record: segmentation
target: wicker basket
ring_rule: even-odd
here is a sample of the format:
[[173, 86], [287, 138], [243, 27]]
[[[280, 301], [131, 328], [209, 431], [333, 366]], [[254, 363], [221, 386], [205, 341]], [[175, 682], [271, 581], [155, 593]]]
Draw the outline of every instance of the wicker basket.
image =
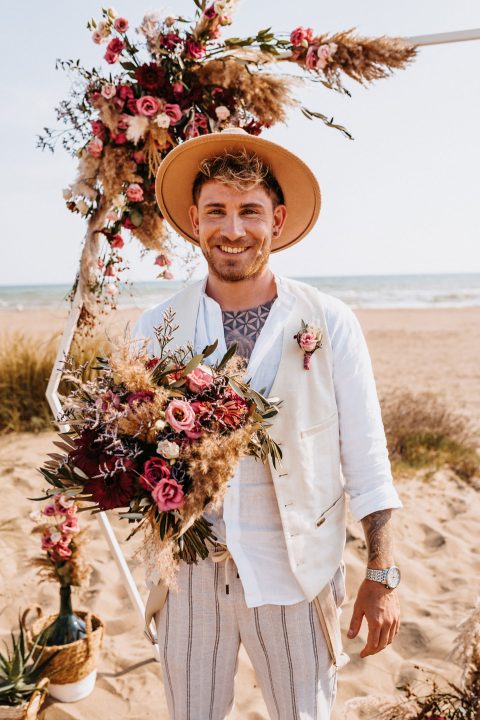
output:
[[0, 720], [36, 720], [47, 691], [48, 682], [48, 678], [44, 678], [38, 683], [37, 687], [30, 697], [29, 701], [17, 706], [10, 706], [0, 705]]
[[[102, 645], [104, 630], [104, 624], [99, 617], [91, 613], [78, 611], [76, 614], [84, 620], [86, 625], [86, 637], [66, 645], [56, 646], [43, 646], [42, 660], [48, 660], [51, 656], [55, 655], [45, 669], [45, 674], [51, 682], [60, 685], [76, 682], [83, 679], [96, 669], [100, 650]], [[58, 615], [43, 616], [41, 606], [35, 605], [27, 608], [24, 612], [22, 618], [26, 628], [28, 641], [31, 646], [36, 638]], [[28, 625], [28, 616], [33, 610], [38, 617]]]

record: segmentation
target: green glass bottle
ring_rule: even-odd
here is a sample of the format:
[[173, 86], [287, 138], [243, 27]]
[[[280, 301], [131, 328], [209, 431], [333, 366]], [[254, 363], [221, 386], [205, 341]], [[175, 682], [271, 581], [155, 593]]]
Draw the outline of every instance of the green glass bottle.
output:
[[39, 637], [39, 644], [50, 646], [65, 645], [86, 637], [86, 626], [84, 621], [79, 617], [73, 613], [71, 601], [71, 585], [60, 586], [60, 610], [58, 615], [55, 620], [42, 631]]

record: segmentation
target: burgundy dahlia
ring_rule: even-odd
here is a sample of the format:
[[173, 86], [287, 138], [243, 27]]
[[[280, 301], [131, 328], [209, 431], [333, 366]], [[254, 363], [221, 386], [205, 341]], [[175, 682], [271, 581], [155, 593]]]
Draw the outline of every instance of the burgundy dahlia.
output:
[[119, 508], [128, 506], [135, 493], [135, 485], [134, 464], [131, 459], [114, 455], [101, 455], [96, 474], [83, 484], [85, 492], [91, 495], [91, 499], [103, 510]]
[[163, 87], [165, 80], [165, 72], [163, 68], [155, 63], [148, 63], [150, 64], [145, 64], [137, 68], [135, 72], [135, 77], [137, 81], [144, 89], [151, 90], [158, 90]]

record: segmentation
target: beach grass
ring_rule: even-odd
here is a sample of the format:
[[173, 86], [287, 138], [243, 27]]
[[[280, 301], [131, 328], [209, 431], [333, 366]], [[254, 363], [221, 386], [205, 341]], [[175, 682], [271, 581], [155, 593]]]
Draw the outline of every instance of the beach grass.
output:
[[468, 480], [480, 473], [480, 456], [477, 449], [478, 441], [477, 431], [470, 420], [463, 415], [452, 410], [434, 395], [427, 393], [414, 394], [403, 390], [398, 390], [381, 399], [382, 415], [394, 474], [425, 468], [438, 469], [445, 466], [450, 467], [461, 479]]
[[[58, 334], [44, 341], [19, 333], [5, 334], [0, 340], [0, 434], [15, 432], [38, 432], [55, 428], [51, 412], [45, 394], [48, 382], [55, 360], [59, 338]], [[105, 342], [94, 336], [87, 338], [77, 337], [72, 345], [71, 356], [75, 364], [85, 364], [84, 377], [92, 372], [90, 368], [94, 363], [96, 356], [105, 352]], [[65, 384], [60, 384], [60, 392], [65, 391]]]

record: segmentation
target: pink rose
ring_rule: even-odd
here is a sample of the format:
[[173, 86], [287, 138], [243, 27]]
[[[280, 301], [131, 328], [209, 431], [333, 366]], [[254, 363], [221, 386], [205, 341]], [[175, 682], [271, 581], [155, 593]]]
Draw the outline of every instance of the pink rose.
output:
[[132, 153], [132, 158], [137, 164], [141, 164], [145, 162], [145, 157], [143, 151], [137, 151]]
[[152, 497], [161, 511], [167, 512], [174, 509], [180, 508], [184, 502], [184, 493], [180, 484], [175, 480], [171, 478], [160, 481], [155, 487], [152, 492]]
[[193, 392], [199, 393], [202, 392], [212, 385], [213, 381], [213, 376], [211, 371], [197, 367], [190, 373], [186, 375], [188, 388]]
[[163, 279], [167, 280], [171, 280], [174, 279], [174, 275], [168, 270], [165, 270], [162, 275]]
[[124, 247], [124, 241], [121, 235], [119, 234], [115, 234], [117, 235], [114, 235], [111, 241], [111, 247], [116, 249], [120, 249]]
[[159, 265], [157, 266], [163, 267], [171, 265], [171, 261], [166, 255], [162, 254], [161, 254], [157, 256], [155, 260], [154, 265]]
[[128, 186], [126, 193], [128, 199], [132, 202], [139, 202], [143, 201], [144, 197], [143, 189], [138, 183], [133, 183]]
[[300, 26], [292, 30], [290, 37], [290, 41], [292, 45], [297, 46], [301, 46], [305, 42], [307, 43], [312, 40], [313, 36], [313, 29]]
[[119, 17], [115, 19], [114, 23], [114, 27], [116, 31], [122, 33], [126, 33], [129, 27], [129, 25], [128, 20], [122, 17]]
[[113, 84], [107, 83], [102, 86], [101, 90], [101, 94], [104, 98], [108, 100], [113, 98], [114, 97], [116, 93], [116, 89], [114, 85]]
[[202, 58], [206, 51], [205, 47], [196, 40], [191, 37], [186, 40], [185, 45], [185, 49], [187, 54], [194, 59], [198, 59]]
[[93, 120], [92, 122], [91, 120], [91, 125], [92, 131], [94, 135], [101, 138], [104, 136], [105, 132], [105, 127], [102, 121], [98, 120]]
[[163, 112], [169, 116], [171, 124], [174, 125], [178, 123], [183, 117], [182, 111], [179, 105], [171, 103], [166, 103], [164, 107]]
[[55, 548], [53, 552], [54, 555], [61, 559], [66, 559], [72, 556], [72, 550], [60, 544], [58, 544]]
[[114, 64], [118, 61], [119, 55], [118, 53], [113, 53], [112, 51], [108, 50], [107, 50], [104, 56], [105, 61], [109, 64]]
[[314, 333], [310, 332], [305, 332], [300, 335], [299, 344], [302, 349], [307, 352], [312, 352], [315, 350], [317, 343], [317, 339]]
[[139, 476], [139, 484], [145, 489], [151, 491], [162, 480], [170, 479], [171, 475], [171, 470], [169, 465], [164, 458], [158, 457], [154, 457], [144, 463], [143, 474]]
[[44, 507], [42, 511], [45, 516], [49, 517], [55, 515], [56, 511], [55, 505], [53, 504], [49, 504]]
[[92, 33], [92, 39], [95, 44], [100, 44], [104, 41], [104, 37], [100, 31], [96, 30]]
[[59, 527], [62, 533], [75, 533], [79, 531], [79, 524], [77, 518], [69, 518], [64, 521]]
[[53, 541], [51, 539], [49, 531], [48, 531], [42, 535], [41, 542], [41, 547], [43, 550], [47, 550], [53, 547], [54, 545]]
[[195, 424], [195, 415], [194, 411], [189, 403], [181, 400], [172, 400], [167, 407], [165, 411], [165, 418], [166, 420], [175, 432], [181, 432], [187, 430], [192, 430]]
[[158, 99], [152, 96], [146, 95], [136, 100], [136, 109], [139, 114], [148, 117], [155, 115], [159, 111], [160, 105]]
[[317, 51], [317, 55], [318, 59], [316, 65], [316, 69], [323, 70], [326, 66], [331, 56], [331, 52], [328, 45], [324, 44], [319, 47]]
[[87, 146], [87, 150], [89, 154], [96, 158], [100, 157], [102, 153], [103, 149], [103, 143], [101, 139], [96, 136]]
[[308, 69], [315, 69], [318, 60], [317, 51], [317, 46], [311, 45], [308, 49], [306, 56], [306, 65]]

